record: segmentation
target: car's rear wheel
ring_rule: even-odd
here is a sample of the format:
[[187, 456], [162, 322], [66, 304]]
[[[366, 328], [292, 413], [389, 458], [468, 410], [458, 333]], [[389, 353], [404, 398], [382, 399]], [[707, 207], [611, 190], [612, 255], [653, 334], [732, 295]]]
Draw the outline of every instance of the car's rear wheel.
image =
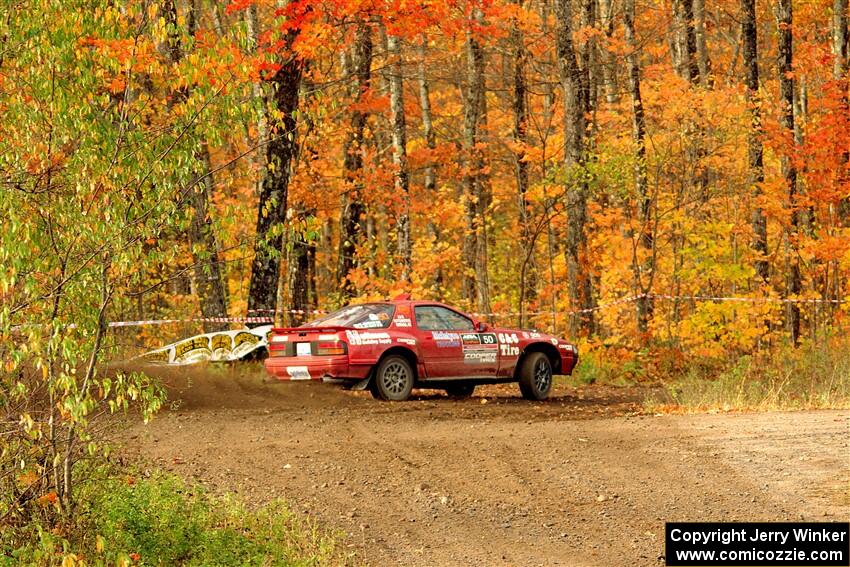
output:
[[459, 384], [454, 384], [445, 388], [446, 393], [453, 398], [466, 398], [472, 396], [475, 388], [475, 384], [471, 383], [463, 383]]
[[414, 373], [410, 364], [404, 357], [396, 355], [390, 355], [380, 361], [376, 369], [372, 384], [372, 395], [379, 399], [389, 401], [404, 401], [410, 396], [414, 382]]
[[548, 397], [552, 386], [552, 368], [551, 363], [548, 358], [544, 353], [534, 352], [525, 357], [519, 371], [519, 386], [522, 394], [525, 399], [534, 400], [543, 400]]

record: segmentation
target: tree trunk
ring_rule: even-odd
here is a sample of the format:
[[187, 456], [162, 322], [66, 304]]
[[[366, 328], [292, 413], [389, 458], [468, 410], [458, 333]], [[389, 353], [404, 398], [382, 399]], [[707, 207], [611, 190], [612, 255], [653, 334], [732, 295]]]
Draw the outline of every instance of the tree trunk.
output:
[[[251, 154], [251, 162], [256, 173], [255, 191], [257, 195], [261, 194], [263, 181], [266, 175], [265, 169], [266, 165], [265, 158], [266, 151], [265, 146], [268, 139], [268, 114], [266, 93], [262, 83], [258, 80], [252, 83], [252, 96], [255, 102], [260, 104], [260, 110], [257, 125], [257, 134], [253, 143], [257, 147]], [[247, 35], [252, 48], [256, 49], [258, 44], [259, 28], [257, 6], [252, 2], [245, 11], [245, 19]]]
[[748, 172], [750, 191], [754, 201], [751, 225], [753, 233], [752, 247], [756, 255], [754, 267], [762, 285], [769, 282], [769, 273], [767, 231], [767, 219], [758, 201], [762, 193], [762, 185], [764, 181], [762, 129], [759, 90], [758, 45], [756, 9], [756, 0], [742, 0], [742, 25], [743, 57], [747, 102], [750, 113], [751, 125], [748, 134]]
[[[189, 202], [193, 208], [191, 221], [188, 230], [194, 267], [193, 274], [195, 292], [198, 298], [202, 317], [226, 317], [228, 296], [222, 272], [217, 240], [209, 213], [209, 200], [215, 189], [213, 176], [211, 170], [209, 148], [203, 139], [194, 154], [195, 174], [190, 186]], [[171, 29], [165, 47], [171, 63], [177, 65], [186, 54], [179, 33], [177, 9], [174, 0], [163, 0], [163, 14]], [[187, 3], [186, 24], [186, 32], [189, 37], [194, 37], [197, 23], [196, 0]], [[174, 100], [185, 101], [192, 95], [189, 87], [185, 87], [174, 93]], [[212, 323], [206, 322], [202, 325], [207, 332], [229, 328], [226, 323]]]
[[677, 46], [680, 58], [679, 67], [679, 74], [693, 84], [699, 83], [700, 77], [697, 50], [697, 44], [694, 14], [694, 0], [673, 0], [673, 7], [677, 30], [676, 36], [678, 45]]
[[[248, 306], [249, 315], [266, 313], [276, 310], [276, 300], [280, 271], [280, 257], [282, 249], [283, 232], [280, 227], [286, 220], [288, 189], [293, 159], [297, 152], [295, 138], [297, 123], [295, 114], [298, 107], [302, 67], [298, 59], [288, 54], [289, 59], [283, 62], [270, 81], [270, 99], [275, 108], [274, 119], [269, 119], [269, 139], [266, 148], [265, 170], [259, 196], [253, 259], [249, 289]], [[297, 33], [289, 31], [284, 40], [286, 46], [291, 46]]]
[[587, 201], [588, 185], [585, 167], [586, 108], [583, 93], [583, 72], [578, 64], [572, 36], [572, 17], [571, 0], [558, 0], [556, 17], [557, 25], [557, 50], [560, 78], [564, 94], [564, 109], [563, 120], [565, 144], [564, 164], [567, 171], [566, 206], [568, 218], [565, 248], [569, 294], [572, 310], [584, 310], [570, 320], [570, 331], [574, 336], [580, 332], [591, 334], [594, 330], [594, 317], [592, 311], [585, 311], [594, 307], [591, 278], [588, 267], [586, 227], [587, 219]]
[[[363, 217], [366, 209], [361, 200], [362, 181], [360, 179], [362, 173], [363, 163], [362, 149], [364, 129], [369, 115], [361, 109], [354, 109], [351, 114], [350, 129], [344, 147], [344, 162], [343, 166], [346, 188], [342, 196], [342, 211], [340, 224], [339, 253], [337, 276], [339, 290], [344, 300], [352, 298], [357, 294], [349, 277], [350, 271], [357, 266], [357, 249], [361, 242], [363, 233]], [[369, 89], [371, 81], [372, 49], [373, 48], [371, 30], [368, 24], [360, 23], [358, 27], [351, 68], [356, 78], [355, 100], [359, 100], [363, 93]]]
[[[482, 127], [485, 123], [486, 111], [484, 72], [484, 54], [483, 49], [472, 31], [468, 31], [466, 40], [467, 62], [467, 83], [464, 110], [464, 151], [466, 158], [464, 177], [465, 205], [467, 225], [467, 233], [463, 245], [464, 275], [464, 295], [470, 303], [474, 301], [478, 311], [482, 313], [490, 313], [489, 285], [487, 255], [486, 212], [490, 203], [490, 197], [483, 169], [485, 165], [484, 154], [480, 146], [482, 139]], [[476, 9], [475, 18], [479, 23], [484, 19], [480, 10]]]
[[[513, 22], [511, 30], [510, 42], [513, 53], [513, 81], [512, 98], [513, 120], [513, 137], [515, 145], [520, 149], [514, 155], [520, 225], [520, 241], [522, 252], [523, 267], [520, 278], [518, 311], [519, 315], [518, 326], [524, 327], [526, 302], [536, 297], [536, 265], [534, 259], [534, 241], [530, 224], [529, 202], [527, 196], [529, 185], [529, 165], [525, 158], [525, 147], [529, 144], [528, 133], [528, 102], [526, 70], [526, 53], [523, 37], [517, 22]], [[521, 7], [524, 0], [516, 0], [517, 5]]]
[[[604, 49], [599, 49], [602, 70], [603, 88], [606, 97], [606, 101], [610, 104], [616, 103], [620, 97], [617, 88], [616, 57], [607, 45]], [[614, 34], [615, 27], [614, 22], [614, 0], [599, 0], [600, 23], [610, 46], [611, 40]]]
[[[777, 0], [777, 18], [779, 30], [778, 49], [778, 69], [780, 89], [781, 126], [786, 129], [791, 145], [788, 151], [784, 152], [781, 159], [782, 172], [788, 197], [786, 206], [790, 214], [789, 230], [785, 233], [786, 276], [785, 297], [797, 297], [801, 290], [801, 278], [797, 245], [797, 240], [799, 229], [799, 214], [796, 201], [797, 181], [797, 171], [793, 160], [794, 120], [793, 38], [792, 33], [793, 18], [792, 0]], [[786, 321], [793, 345], [798, 345], [800, 330], [800, 309], [797, 303], [786, 303]]]
[[[309, 320], [310, 300], [309, 262], [311, 243], [305, 241], [303, 235], [293, 230], [290, 234], [289, 250], [287, 267], [288, 273], [288, 291], [289, 307], [286, 319], [288, 326], [298, 326]], [[300, 222], [295, 221], [296, 226], [300, 225], [310, 216], [310, 212], [301, 210], [297, 215]]]
[[[214, 192], [214, 179], [211, 172], [209, 149], [204, 140], [195, 155], [199, 169], [196, 184], [192, 191], [193, 216], [189, 229], [189, 234], [192, 245], [195, 285], [200, 304], [201, 312], [204, 317], [227, 317], [228, 294], [224, 281], [222, 266], [219, 256], [218, 245], [208, 208], [209, 198]], [[226, 323], [204, 323], [204, 328], [207, 332], [229, 328]]]
[[402, 64], [399, 48], [399, 40], [397, 36], [389, 35], [387, 39], [388, 56], [391, 72], [390, 81], [390, 95], [394, 177], [394, 183], [396, 194], [400, 197], [402, 209], [397, 217], [397, 247], [402, 269], [400, 279], [404, 282], [410, 282], [412, 267], [412, 249], [409, 212], [410, 207], [409, 178], [407, 166], [407, 140], [404, 104]]
[[[597, 40], [595, 35], [589, 34], [585, 39], [580, 51], [582, 75], [582, 89], [586, 113], [592, 113], [596, 111], [598, 104], [598, 85]], [[595, 27], [596, 17], [596, 0], [582, 0], [581, 25], [582, 29], [591, 29]], [[595, 127], [595, 118], [591, 126]]]
[[[850, 37], [848, 37], [848, 0], [833, 0], [833, 47], [833, 78], [840, 86], [842, 98], [842, 105], [846, 109], [848, 102], [848, 56], [850, 56]], [[839, 219], [843, 226], [850, 226], [850, 197], [843, 197], [839, 203], [838, 212]], [[841, 168], [837, 176], [837, 182], [842, 186], [847, 184], [847, 166], [850, 156], [846, 148], [842, 153], [840, 160]]]
[[[650, 296], [654, 275], [654, 243], [652, 221], [652, 201], [648, 185], [646, 153], [646, 136], [645, 115], [642, 103], [639, 53], [635, 33], [635, 0], [626, 0], [624, 10], [624, 27], [628, 50], [627, 60], [629, 72], [629, 85], [632, 102], [632, 132], [635, 149], [635, 160], [634, 173], [638, 219], [640, 226], [638, 244], [633, 250], [633, 268], [636, 288], [641, 297], [637, 300], [637, 315], [638, 329], [645, 340], [649, 329], [649, 322], [654, 312], [654, 303]], [[645, 257], [640, 259], [639, 248]]]
[[699, 72], [699, 83], [709, 88], [713, 85], [712, 64], [707, 45], [705, 27], [705, 5], [704, 0], [693, 0], [694, 27], [697, 63]]
[[[436, 148], [436, 137], [433, 127], [430, 98], [430, 88], [426, 73], [426, 38], [423, 34], [419, 47], [418, 79], [420, 104], [422, 111], [422, 118], [423, 134], [427, 148], [433, 152]], [[430, 157], [425, 168], [424, 177], [424, 183], [426, 194], [429, 199], [435, 199], [437, 190], [436, 168], [434, 164], [434, 158]], [[428, 235], [432, 242], [431, 249], [435, 253], [440, 239], [439, 228], [430, 216], [427, 222]], [[433, 277], [433, 288], [438, 298], [442, 298], [442, 289], [443, 278], [441, 268], [438, 266]]]

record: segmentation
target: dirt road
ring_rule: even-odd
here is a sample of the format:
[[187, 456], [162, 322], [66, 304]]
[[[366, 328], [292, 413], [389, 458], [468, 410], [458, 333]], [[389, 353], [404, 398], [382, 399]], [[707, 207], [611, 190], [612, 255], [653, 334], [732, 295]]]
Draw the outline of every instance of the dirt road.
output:
[[670, 520], [847, 520], [850, 515], [850, 423], [847, 411], [676, 416], [636, 416], [642, 392], [626, 389], [557, 389], [553, 401], [532, 404], [518, 398], [513, 386], [479, 388], [472, 399], [457, 401], [426, 392], [408, 403], [377, 403], [364, 393], [345, 392], [326, 385], [264, 383], [263, 369], [256, 367], [237, 377], [214, 370], [172, 373], [167, 379], [178, 404], [147, 426], [134, 422], [127, 433], [127, 452], [216, 489], [237, 491], [255, 503], [281, 496], [327, 527], [345, 531], [344, 543], [367, 565], [571, 565], [662, 565], [664, 522]]

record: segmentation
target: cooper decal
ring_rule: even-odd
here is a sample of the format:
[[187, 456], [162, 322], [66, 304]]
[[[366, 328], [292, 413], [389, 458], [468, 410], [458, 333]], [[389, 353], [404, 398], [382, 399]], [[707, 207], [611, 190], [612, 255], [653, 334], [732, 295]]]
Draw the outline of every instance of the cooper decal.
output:
[[405, 344], [412, 346], [416, 345], [416, 340], [412, 338], [402, 337], [396, 339], [398, 343]]
[[470, 364], [495, 364], [498, 350], [497, 339], [496, 335], [491, 333], [482, 334], [478, 333], [463, 333], [461, 339], [463, 344], [464, 362]]
[[496, 349], [489, 349], [487, 350], [473, 350], [464, 352], [464, 363], [481, 364], [494, 364], [496, 361]]

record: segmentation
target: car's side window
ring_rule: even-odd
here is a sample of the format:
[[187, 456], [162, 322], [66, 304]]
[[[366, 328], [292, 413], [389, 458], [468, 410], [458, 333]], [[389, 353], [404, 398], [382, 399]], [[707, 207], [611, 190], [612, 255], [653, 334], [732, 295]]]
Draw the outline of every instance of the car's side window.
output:
[[449, 309], [438, 306], [415, 306], [415, 312], [416, 324], [419, 329], [427, 331], [465, 331], [474, 329], [473, 321]]

